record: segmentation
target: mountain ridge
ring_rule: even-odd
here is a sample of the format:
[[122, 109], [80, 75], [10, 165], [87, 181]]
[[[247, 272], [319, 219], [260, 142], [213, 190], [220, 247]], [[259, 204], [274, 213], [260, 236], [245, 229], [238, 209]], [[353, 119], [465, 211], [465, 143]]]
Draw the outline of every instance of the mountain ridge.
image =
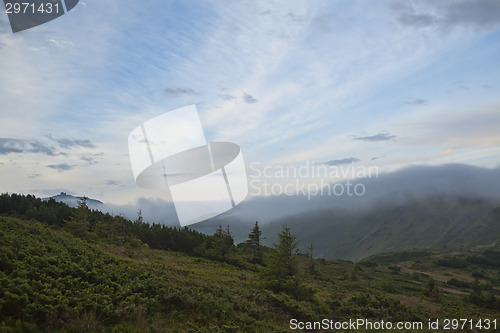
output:
[[[75, 196], [68, 194], [64, 192], [60, 192], [60, 193], [54, 196], [49, 197], [41, 198], [42, 201], [47, 201], [51, 199], [64, 203], [71, 207], [75, 208], [78, 207], [80, 201], [84, 200], [84, 196], [80, 197]], [[98, 200], [90, 198], [86, 198], [87, 202], [87, 206], [91, 209], [101, 209], [105, 207], [104, 203]]]

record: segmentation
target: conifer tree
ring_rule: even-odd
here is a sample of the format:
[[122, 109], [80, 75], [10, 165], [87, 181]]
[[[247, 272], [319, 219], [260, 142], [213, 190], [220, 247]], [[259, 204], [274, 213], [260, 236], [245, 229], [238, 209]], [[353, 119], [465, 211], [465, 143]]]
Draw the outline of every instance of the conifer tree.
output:
[[290, 228], [285, 225], [279, 235], [279, 240], [278, 244], [274, 244], [274, 250], [269, 261], [266, 266], [266, 268], [263, 272], [264, 285], [270, 289], [277, 291], [292, 291], [297, 287], [299, 282], [296, 276], [298, 272], [298, 261], [297, 257], [298, 251], [296, 236], [291, 233]]
[[308, 249], [309, 249], [308, 257], [309, 257], [308, 267], [310, 275], [311, 274], [315, 274], [315, 265], [313, 255], [313, 244], [311, 243]]
[[67, 230], [75, 236], [84, 238], [88, 233], [89, 229], [88, 218], [90, 211], [87, 205], [87, 199], [88, 199], [85, 195], [82, 200], [78, 201], [78, 207], [75, 209], [73, 214], [70, 219], [67, 223], [65, 229]]
[[223, 256], [230, 253], [232, 250], [234, 246], [234, 240], [230, 232], [229, 225], [227, 227], [226, 231], [223, 230], [222, 225], [219, 225], [219, 226], [214, 235], [213, 236], [214, 240], [213, 244], [217, 255], [221, 255]]
[[247, 243], [251, 250], [253, 255], [252, 262], [262, 265], [263, 263], [263, 256], [261, 242], [260, 240], [261, 236], [261, 231], [257, 220], [251, 232], [248, 236], [248, 238]]
[[471, 291], [468, 297], [469, 302], [470, 302], [477, 305], [482, 305], [483, 303], [483, 299], [481, 289], [481, 285], [478, 279], [476, 278], [472, 284], [471, 287]]

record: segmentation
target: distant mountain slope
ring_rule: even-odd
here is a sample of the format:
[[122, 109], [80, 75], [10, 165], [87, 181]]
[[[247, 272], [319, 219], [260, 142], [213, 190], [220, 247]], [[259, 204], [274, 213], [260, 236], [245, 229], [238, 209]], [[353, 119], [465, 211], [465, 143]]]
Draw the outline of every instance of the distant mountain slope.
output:
[[[478, 198], [492, 199], [500, 202], [500, 167], [490, 169], [461, 164], [447, 164], [438, 166], [411, 166], [395, 171], [372, 176], [372, 177], [350, 180], [351, 190], [357, 184], [363, 185], [367, 192], [360, 196], [343, 194], [339, 196], [331, 195], [309, 195], [305, 194], [268, 196], [264, 197], [251, 197], [233, 209], [219, 216], [198, 224], [207, 224], [213, 222], [216, 226], [219, 219], [246, 219], [252, 223], [256, 220], [263, 224], [285, 217], [310, 212], [335, 208], [349, 208], [357, 211], [382, 203], [398, 203], [403, 204], [415, 198], [427, 198], [431, 196], [464, 196]], [[339, 184], [346, 184], [340, 180]], [[327, 178], [324, 183], [329, 183]]]
[[[465, 245], [479, 245], [495, 242], [500, 239], [500, 207], [485, 199], [481, 199], [446, 196], [433, 196], [425, 198], [415, 199], [404, 203], [386, 204], [362, 211], [335, 209], [303, 214], [279, 220], [263, 227], [263, 235], [276, 235], [281, 225], [287, 224], [298, 237], [304, 250], [313, 242], [315, 255], [330, 258], [354, 260], [389, 251], [416, 248], [424, 248], [455, 247]], [[271, 244], [276, 241], [275, 237], [270, 237], [264, 243]]]
[[[66, 204], [71, 207], [78, 207], [79, 203], [79, 202], [83, 200], [83, 197], [76, 197], [68, 194], [64, 192], [62, 192], [59, 194], [51, 197], [43, 198], [41, 200], [46, 201], [52, 198], [58, 202], [62, 202]], [[91, 209], [101, 209], [105, 206], [104, 205], [101, 201], [95, 199], [87, 198], [87, 206]]]

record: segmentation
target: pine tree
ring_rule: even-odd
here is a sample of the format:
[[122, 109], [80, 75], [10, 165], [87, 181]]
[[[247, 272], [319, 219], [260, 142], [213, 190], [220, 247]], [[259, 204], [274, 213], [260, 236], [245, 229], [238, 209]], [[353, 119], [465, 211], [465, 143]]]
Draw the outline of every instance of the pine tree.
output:
[[248, 236], [249, 237], [248, 242], [248, 243], [251, 247], [256, 249], [260, 247], [261, 245], [260, 243], [261, 231], [258, 224], [258, 221], [256, 221], [254, 226], [251, 232]]
[[487, 286], [487, 293], [485, 297], [485, 306], [489, 308], [494, 309], [496, 305], [496, 298], [495, 293], [491, 284], [490, 282]]
[[436, 301], [439, 301], [440, 299], [440, 290], [434, 279], [431, 276], [426, 285], [426, 292], [425, 294], [432, 299]]
[[279, 235], [279, 243], [274, 245], [274, 251], [262, 274], [263, 274], [264, 285], [268, 288], [277, 291], [292, 291], [297, 287], [299, 282], [296, 276], [298, 272], [298, 261], [297, 256], [298, 252], [296, 236], [291, 233], [290, 228], [284, 225], [282, 230]]
[[479, 280], [476, 278], [472, 284], [471, 287], [471, 291], [468, 297], [469, 302], [470, 302], [477, 305], [482, 305], [483, 303], [483, 299], [481, 290], [481, 286]]
[[89, 228], [88, 218], [90, 211], [87, 205], [87, 199], [88, 199], [85, 195], [82, 200], [78, 201], [78, 207], [75, 209], [73, 214], [70, 219], [66, 224], [65, 229], [67, 230], [75, 236], [83, 238], [88, 234]]
[[313, 244], [311, 243], [308, 249], [309, 249], [309, 253], [308, 254], [309, 260], [308, 265], [309, 273], [313, 275], [315, 274], [315, 265], [313, 255]]
[[254, 226], [251, 232], [248, 236], [248, 239], [246, 243], [247, 243], [251, 250], [253, 255], [252, 262], [262, 265], [263, 263], [263, 257], [262, 248], [260, 240], [261, 235], [261, 231], [258, 224], [258, 221], [256, 221]]
[[229, 225], [227, 227], [226, 231], [223, 230], [222, 225], [220, 225], [213, 236], [214, 241], [213, 242], [213, 246], [215, 251], [217, 255], [221, 255], [223, 256], [230, 253], [234, 246], [234, 240], [230, 232]]
[[137, 213], [138, 217], [136, 221], [135, 222], [139, 223], [143, 223], [143, 220], [142, 209], [138, 209]]
[[214, 236], [219, 237], [223, 237], [224, 233], [222, 226], [223, 225], [219, 225], [219, 226], [216, 231], [214, 235]]

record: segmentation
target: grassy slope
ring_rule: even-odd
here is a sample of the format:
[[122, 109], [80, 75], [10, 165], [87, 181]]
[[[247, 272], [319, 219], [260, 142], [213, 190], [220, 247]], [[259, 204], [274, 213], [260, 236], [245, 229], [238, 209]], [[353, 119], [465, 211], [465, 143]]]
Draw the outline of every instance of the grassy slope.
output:
[[[474, 272], [482, 272], [481, 282], [490, 282], [500, 294], [499, 267], [471, 265], [464, 270], [434, 264], [440, 257], [454, 257], [463, 258], [485, 250], [481, 248], [438, 251], [395, 253], [372, 257], [367, 261], [356, 264], [344, 261], [315, 260], [316, 276], [305, 273], [307, 259], [301, 256], [301, 280], [316, 291], [314, 298], [307, 301], [299, 301], [283, 294], [275, 294], [260, 287], [258, 273], [227, 264], [172, 252], [153, 250], [138, 244], [111, 245], [101, 242], [90, 243], [61, 231], [57, 231], [37, 222], [0, 217], [0, 330], [9, 332], [9, 327], [17, 327], [29, 331], [110, 331], [207, 332], [269, 332], [288, 331], [288, 322], [292, 317], [304, 320], [369, 318], [373, 320], [421, 320], [426, 322], [428, 318], [500, 318], [500, 311], [464, 303], [464, 295], [470, 291], [466, 288], [451, 287], [443, 283], [453, 277], [472, 282]], [[441, 289], [439, 301], [425, 296], [426, 275], [432, 275]]]

